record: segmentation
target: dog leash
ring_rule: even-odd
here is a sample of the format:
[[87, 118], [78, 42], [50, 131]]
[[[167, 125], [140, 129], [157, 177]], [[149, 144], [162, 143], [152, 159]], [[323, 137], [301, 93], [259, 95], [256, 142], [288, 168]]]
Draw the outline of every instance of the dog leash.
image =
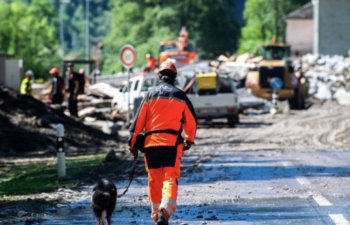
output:
[[133, 166], [133, 167], [129, 175], [129, 182], [126, 188], [123, 192], [122, 194], [118, 195], [117, 194], [117, 198], [120, 198], [126, 194], [132, 182], [136, 169], [138, 155], [134, 155]]

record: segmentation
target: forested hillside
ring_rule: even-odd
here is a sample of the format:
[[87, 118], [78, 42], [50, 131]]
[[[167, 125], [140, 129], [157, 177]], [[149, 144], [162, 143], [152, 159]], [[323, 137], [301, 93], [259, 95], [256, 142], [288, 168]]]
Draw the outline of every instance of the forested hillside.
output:
[[[249, 51], [254, 52], [260, 44], [270, 41], [272, 37], [276, 37], [282, 42], [284, 35], [284, 16], [309, 0], [247, 0], [244, 15], [245, 21], [241, 32], [241, 23], [237, 22], [234, 15], [235, 0], [185, 0], [181, 1], [163, 0], [71, 0], [12, 0], [10, 1], [0, 1], [0, 53], [5, 53], [24, 60], [24, 69], [31, 69], [35, 71], [36, 77], [45, 76], [49, 68], [53, 66], [59, 66], [62, 58], [62, 43], [65, 59], [86, 59], [89, 51], [92, 58], [94, 54], [94, 47], [98, 41], [102, 41], [104, 65], [102, 73], [108, 74], [122, 70], [118, 57], [120, 48], [127, 43], [134, 45], [137, 51], [137, 66], [142, 66], [145, 62], [145, 55], [147, 51], [157, 55], [160, 41], [168, 39], [176, 40], [179, 31], [182, 26], [186, 26], [190, 34], [189, 39], [201, 58], [214, 58], [221, 54], [234, 54], [239, 48], [240, 52]], [[87, 24], [89, 24], [89, 35], [88, 48], [86, 43], [87, 31]], [[89, 17], [88, 22], [86, 16], [87, 3], [89, 3], [88, 13]], [[63, 43], [59, 40], [62, 33], [64, 39]]]
[[276, 39], [276, 42], [283, 43], [285, 40], [285, 16], [292, 11], [296, 9], [311, 0], [247, 0], [246, 3], [244, 13], [244, 17], [246, 25], [243, 27], [239, 46], [240, 44], [239, 52], [257, 52], [258, 49], [262, 44], [271, 43], [272, 39]]

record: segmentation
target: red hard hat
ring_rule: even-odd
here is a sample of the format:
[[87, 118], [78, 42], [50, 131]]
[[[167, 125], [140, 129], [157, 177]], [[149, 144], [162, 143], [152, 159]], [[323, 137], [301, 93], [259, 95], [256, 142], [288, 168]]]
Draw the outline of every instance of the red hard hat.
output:
[[174, 61], [170, 59], [167, 59], [167, 60], [163, 62], [160, 66], [159, 71], [160, 74], [162, 74], [167, 71], [172, 73], [173, 75], [177, 75], [177, 71]]
[[54, 67], [50, 69], [49, 74], [52, 75], [58, 75], [60, 72], [58, 68]]

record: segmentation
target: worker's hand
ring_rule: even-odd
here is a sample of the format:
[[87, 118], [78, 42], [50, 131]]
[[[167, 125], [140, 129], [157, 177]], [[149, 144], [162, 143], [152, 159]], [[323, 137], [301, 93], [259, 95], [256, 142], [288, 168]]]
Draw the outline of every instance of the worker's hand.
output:
[[134, 148], [131, 148], [129, 145], [129, 150], [132, 155], [133, 153], [134, 158], [137, 158], [138, 156], [138, 150]]
[[186, 151], [190, 149], [193, 143], [186, 141], [184, 143], [184, 151]]
[[138, 151], [136, 148], [133, 152], [132, 150], [132, 153], [134, 157], [134, 159], [137, 159], [138, 157]]

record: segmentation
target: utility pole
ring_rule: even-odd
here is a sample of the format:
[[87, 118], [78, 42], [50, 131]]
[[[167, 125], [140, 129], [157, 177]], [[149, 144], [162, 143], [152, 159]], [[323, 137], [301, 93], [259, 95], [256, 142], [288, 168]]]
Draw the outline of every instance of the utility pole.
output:
[[[65, 55], [64, 40], [64, 20], [63, 22], [64, 9], [65, 5], [63, 4], [67, 4], [71, 1], [69, 0], [60, 0], [59, 3], [59, 13], [60, 31], [60, 36], [61, 54], [61, 67], [63, 72], [64, 70], [64, 59]], [[64, 73], [63, 74], [64, 76]]]
[[60, 29], [60, 37], [61, 53], [61, 59], [63, 63], [64, 57], [64, 33], [63, 16], [63, 3], [65, 2], [61, 1], [60, 2], [59, 9], [59, 13]]
[[90, 48], [89, 41], [90, 37], [88, 36], [90, 36], [89, 27], [89, 8], [90, 8], [89, 4], [89, 0], [85, 0], [85, 10], [86, 22], [86, 26], [85, 24], [86, 28], [85, 27], [86, 35], [85, 39], [86, 43], [85, 44], [86, 48], [86, 52], [85, 52], [87, 60], [91, 59], [90, 58]]

